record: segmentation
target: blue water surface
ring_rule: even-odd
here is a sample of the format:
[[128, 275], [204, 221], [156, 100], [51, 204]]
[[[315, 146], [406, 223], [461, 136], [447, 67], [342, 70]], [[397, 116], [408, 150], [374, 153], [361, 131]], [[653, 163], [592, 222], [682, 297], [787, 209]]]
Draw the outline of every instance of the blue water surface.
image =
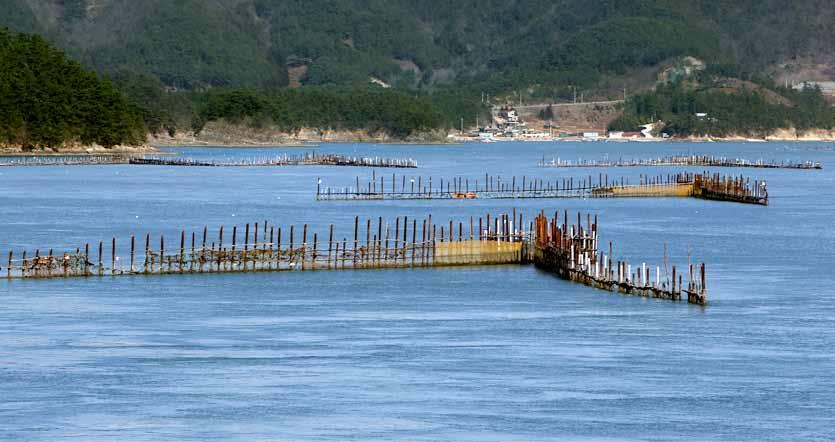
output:
[[539, 210], [598, 214], [604, 242], [614, 241], [616, 255], [637, 262], [661, 263], [665, 247], [671, 260], [685, 266], [689, 258], [708, 264], [708, 308], [615, 295], [566, 282], [528, 266], [510, 266], [436, 269], [0, 281], [0, 440], [160, 441], [443, 440], [484, 441], [575, 440], [833, 440], [835, 421], [835, 277], [831, 268], [835, 257], [835, 155], [820, 144], [756, 143], [558, 143], [449, 144], [443, 146], [330, 144], [304, 149], [174, 149], [175, 154], [196, 158], [256, 158], [312, 150], [354, 155], [415, 158], [421, 169], [376, 171], [426, 177], [483, 179], [484, 173], [557, 179], [606, 173], [637, 180], [639, 174], [664, 174], [701, 168], [539, 169], [536, 164], [542, 157], [569, 160], [702, 153], [752, 159], [821, 160], [824, 171], [710, 169], [769, 181], [770, 207], [684, 199], [612, 199], [315, 202], [316, 183], [352, 187], [356, 176], [371, 177], [371, 169], [306, 167], [260, 168], [192, 168], [129, 166], [1, 168], [0, 178], [0, 258], [27, 249], [65, 251], [117, 237], [122, 257], [130, 235], [163, 234], [174, 245], [182, 230], [199, 231], [266, 220], [284, 227], [308, 225], [322, 235], [334, 223], [338, 237], [352, 237], [354, 218], [432, 217], [440, 222], [519, 210], [529, 221]]

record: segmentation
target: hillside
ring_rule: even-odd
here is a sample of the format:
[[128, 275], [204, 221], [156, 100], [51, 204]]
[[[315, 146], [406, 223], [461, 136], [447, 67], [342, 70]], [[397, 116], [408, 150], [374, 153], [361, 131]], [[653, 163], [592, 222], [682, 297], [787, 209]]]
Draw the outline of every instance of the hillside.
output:
[[108, 147], [125, 144], [141, 144], [145, 137], [145, 129], [139, 111], [109, 81], [103, 80], [77, 63], [66, 58], [63, 53], [38, 36], [16, 34], [0, 29], [0, 150], [29, 150], [65, 147], [72, 145], [97, 145]]
[[714, 71], [707, 70], [676, 81], [659, 84], [655, 90], [635, 95], [626, 102], [623, 115], [612, 122], [608, 129], [620, 131], [637, 131], [643, 124], [660, 123], [660, 131], [668, 136], [681, 137], [721, 137], [770, 138], [781, 132], [790, 132], [792, 137], [802, 138], [808, 134], [826, 132], [825, 138], [830, 138], [832, 129], [835, 125], [835, 111], [818, 89], [809, 87], [799, 89], [787, 88], [764, 78], [747, 81], [725, 77]]
[[702, 0], [468, 0], [452, 2], [435, 0], [147, 0], [8, 0], [0, 14], [0, 24], [22, 31], [37, 31], [68, 51], [75, 58], [105, 74], [127, 70], [152, 75], [171, 88], [198, 89], [210, 86], [280, 87], [289, 84], [288, 68], [300, 83], [309, 85], [366, 83], [371, 76], [398, 87], [430, 89], [445, 85], [469, 85], [494, 94], [533, 84], [544, 85], [539, 93], [549, 95], [568, 94], [567, 84], [594, 89], [632, 71], [679, 55], [693, 55], [711, 62], [737, 65], [742, 73], [770, 71], [779, 76], [790, 70], [797, 73], [797, 59], [816, 66], [829, 63], [835, 53], [835, 3], [812, 0], [785, 1], [779, 0], [721, 2]]
[[355, 132], [360, 131], [373, 136], [379, 134], [398, 139], [406, 139], [416, 134], [429, 132], [443, 126], [443, 116], [431, 103], [390, 89], [372, 88], [341, 88], [310, 87], [299, 90], [285, 89], [266, 91], [244, 90], [222, 91], [207, 93], [200, 97], [194, 128], [199, 133], [206, 123], [222, 121], [240, 126], [244, 125], [256, 128], [267, 128], [290, 134], [306, 129], [320, 129]]
[[[813, 0], [777, 0], [722, 2], [702, 0], [466, 0], [455, 2], [429, 0], [8, 0], [0, 12], [0, 26], [41, 35], [76, 61], [110, 80], [125, 98], [126, 111], [141, 118], [146, 132], [173, 135], [234, 126], [241, 131], [268, 129], [282, 137], [295, 130], [342, 131], [401, 139], [458, 127], [489, 118], [489, 105], [512, 101], [517, 104], [558, 103], [556, 119], [565, 127], [628, 128], [662, 117], [671, 133], [682, 136], [760, 134], [779, 129], [831, 129], [833, 120], [818, 90], [799, 92], [776, 86], [814, 81], [835, 99], [835, 27], [835, 4]], [[24, 132], [16, 126], [15, 138], [24, 133], [36, 144], [91, 137], [77, 133]], [[679, 77], [681, 60], [696, 60], [710, 72], [696, 85]], [[625, 91], [632, 97], [622, 111], [619, 104], [601, 106], [567, 105], [579, 90], [580, 101], [608, 102], [622, 98]], [[723, 117], [708, 124], [693, 117], [695, 108]], [[359, 108], [354, 97], [370, 100], [372, 107]], [[302, 115], [283, 112], [288, 106], [307, 110]], [[250, 100], [244, 108], [235, 108], [241, 96]], [[654, 91], [657, 80], [666, 85]]]

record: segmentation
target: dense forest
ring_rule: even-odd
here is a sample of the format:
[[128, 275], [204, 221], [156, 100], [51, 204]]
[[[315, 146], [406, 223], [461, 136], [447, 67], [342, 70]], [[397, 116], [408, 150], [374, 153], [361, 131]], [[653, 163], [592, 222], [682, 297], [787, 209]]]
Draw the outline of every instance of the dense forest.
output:
[[223, 120], [235, 123], [246, 123], [253, 126], [273, 125], [284, 131], [292, 133], [303, 128], [311, 128], [350, 130], [363, 130], [373, 133], [382, 132], [395, 137], [404, 138], [416, 132], [429, 131], [443, 126], [443, 117], [428, 100], [415, 98], [390, 89], [368, 88], [353, 89], [310, 87], [298, 90], [282, 89], [261, 91], [247, 90], [216, 91], [202, 95], [198, 106], [195, 130], [199, 132], [202, 125], [210, 121]]
[[0, 28], [0, 145], [13, 146], [25, 149], [62, 146], [67, 143], [98, 144], [107, 147], [122, 144], [136, 144], [145, 139], [145, 128], [137, 108], [131, 104], [111, 82], [98, 78], [96, 74], [85, 69], [75, 61], [68, 60], [61, 51], [56, 49], [39, 36], [12, 33]]
[[[114, 74], [113, 81], [136, 105], [150, 133], [167, 133], [172, 136], [179, 132], [200, 131], [206, 122], [222, 119], [254, 125], [268, 121], [288, 130], [294, 130], [305, 127], [354, 130], [363, 129], [373, 133], [381, 130], [395, 137], [406, 136], [419, 132], [459, 126], [462, 117], [468, 128], [478, 120], [485, 121], [490, 118], [490, 107], [479, 99], [478, 93], [470, 89], [445, 87], [430, 91], [405, 91], [398, 89], [387, 89], [366, 83], [340, 86], [306, 86], [300, 89], [280, 88], [221, 87], [195, 91], [169, 92], [155, 76], [124, 71]], [[358, 123], [357, 115], [364, 117], [364, 126]], [[236, 99], [247, 102], [236, 103]]]
[[[629, 128], [653, 118], [664, 119], [675, 134], [757, 132], [782, 125], [803, 127], [831, 126], [829, 110], [818, 91], [796, 92], [766, 85], [786, 100], [773, 102], [757, 88], [728, 91], [702, 84], [675, 83], [650, 92], [659, 68], [684, 55], [705, 61], [716, 77], [758, 82], [761, 74], [788, 72], [801, 62], [835, 67], [835, 3], [812, 0], [742, 0], [731, 2], [691, 0], [351, 0], [6, 0], [0, 11], [0, 26], [40, 35], [80, 64], [65, 60], [41, 39], [5, 32], [2, 93], [16, 90], [15, 101], [4, 101], [3, 140], [34, 145], [49, 145], [71, 140], [107, 144], [137, 140], [139, 131], [176, 133], [200, 128], [205, 122], [222, 117], [257, 125], [267, 121], [288, 129], [314, 123], [356, 129], [359, 115], [368, 120], [365, 129], [400, 135], [440, 127], [469, 126], [489, 115], [489, 99], [566, 100], [578, 89], [617, 95], [628, 82], [637, 95], [626, 104], [625, 113], [612, 127]], [[93, 121], [88, 115], [99, 114], [97, 106], [53, 106], [54, 101], [91, 103], [94, 98], [109, 107], [100, 113], [114, 121]], [[684, 105], [709, 111], [715, 118], [704, 122], [683, 111]], [[370, 79], [393, 87], [386, 91], [370, 85]], [[248, 100], [251, 107], [237, 108], [236, 100]], [[66, 64], [79, 74], [61, 75]], [[359, 106], [364, 99], [377, 108]], [[46, 102], [30, 99], [48, 95]]]
[[301, 83], [311, 85], [367, 83], [372, 76], [402, 88], [431, 89], [441, 85], [472, 85], [476, 90], [497, 93], [534, 84], [593, 87], [631, 69], [653, 65], [667, 58], [687, 54], [715, 62], [734, 62], [750, 73], [800, 57], [825, 57], [835, 54], [835, 3], [816, 0], [740, 0], [736, 1], [694, 0], [427, 0], [57, 0], [7, 0], [0, 12], [0, 24], [24, 32], [39, 32], [69, 52], [72, 57], [104, 74], [126, 70], [156, 76], [165, 86], [189, 90], [220, 86], [271, 88], [288, 84], [288, 68], [304, 66]]
[[[448, 119], [429, 94], [414, 95], [367, 85], [359, 87], [324, 87], [249, 89], [216, 88], [203, 91], [168, 92], [157, 77], [124, 70], [113, 74], [112, 80], [102, 79], [66, 56], [39, 36], [16, 33], [0, 28], [0, 145], [26, 149], [52, 148], [75, 143], [83, 145], [99, 144], [106, 147], [144, 143], [147, 132], [175, 134], [178, 128], [199, 132], [206, 122], [221, 120], [257, 126], [271, 124], [289, 132], [309, 127], [367, 131], [402, 138], [447, 126]], [[478, 108], [467, 104], [469, 111]]]

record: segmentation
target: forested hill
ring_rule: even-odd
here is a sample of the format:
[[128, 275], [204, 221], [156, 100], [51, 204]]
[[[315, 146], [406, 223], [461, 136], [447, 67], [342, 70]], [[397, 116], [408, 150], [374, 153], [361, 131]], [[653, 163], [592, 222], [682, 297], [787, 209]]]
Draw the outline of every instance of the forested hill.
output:
[[144, 141], [146, 131], [139, 110], [132, 104], [108, 80], [103, 80], [77, 63], [66, 58], [63, 53], [37, 35], [15, 34], [0, 28], [0, 148], [30, 150], [47, 147], [62, 147], [70, 144], [89, 145], [96, 144], [107, 147], [123, 144], [138, 144]]
[[166, 86], [182, 89], [200, 89], [209, 86], [275, 87], [287, 85], [291, 80], [310, 85], [367, 83], [370, 76], [400, 87], [419, 89], [446, 85], [478, 84], [483, 90], [498, 92], [532, 84], [571, 84], [592, 87], [614, 75], [619, 75], [681, 55], [692, 55], [716, 64], [734, 65], [740, 72], [760, 72], [796, 59], [828, 64], [835, 52], [835, 2], [811, 0], [427, 0], [4, 0], [0, 13], [0, 24], [20, 31], [40, 33], [69, 52], [72, 57], [100, 72], [110, 73], [127, 70], [155, 76]]
[[[819, 91], [798, 92], [783, 85], [835, 79], [835, 2], [805, 0], [181, 0], [1, 0], [0, 26], [41, 37], [4, 32], [0, 75], [0, 143], [39, 146], [75, 142], [111, 145], [141, 138], [136, 134], [200, 130], [205, 123], [220, 120], [291, 130], [303, 127], [378, 132], [401, 138], [463, 124], [471, 126], [489, 116], [488, 105], [521, 99], [526, 102], [570, 99], [578, 88], [588, 100], [621, 98], [625, 87], [632, 97], [613, 127], [628, 129], [661, 117], [671, 132], [679, 135], [763, 133], [782, 127], [831, 129], [835, 116]], [[662, 78], [669, 67], [692, 57], [703, 72], [694, 82], [689, 71]], [[709, 121], [693, 120], [693, 108], [714, 115]], [[743, 88], [721, 86], [730, 80], [742, 81]], [[768, 94], [783, 97], [769, 102]]]
[[114, 82], [99, 76], [66, 57], [64, 53], [37, 35], [18, 33], [0, 27], [0, 151], [27, 151], [96, 145], [107, 147], [143, 144], [148, 132], [158, 133], [165, 129], [173, 136], [176, 126], [175, 117], [188, 119], [192, 129], [199, 131], [207, 123], [222, 120], [236, 124], [246, 123], [258, 127], [270, 126], [290, 133], [306, 128], [357, 131], [403, 139], [445, 127], [445, 118], [436, 105], [426, 97], [378, 87], [307, 87], [300, 90], [285, 88], [261, 89], [234, 89], [216, 88], [201, 92], [166, 94], [153, 80], [139, 75], [117, 75]]

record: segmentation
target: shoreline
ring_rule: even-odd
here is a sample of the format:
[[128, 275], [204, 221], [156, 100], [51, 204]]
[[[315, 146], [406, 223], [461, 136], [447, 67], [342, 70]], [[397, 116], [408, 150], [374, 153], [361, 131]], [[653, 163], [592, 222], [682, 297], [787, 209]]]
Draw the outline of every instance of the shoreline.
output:
[[263, 148], [267, 149], [272, 148], [316, 148], [320, 147], [320, 143], [312, 143], [308, 144], [302, 143], [276, 144], [250, 144], [245, 142], [233, 143], [187, 143], [154, 143], [151, 145], [155, 148]]
[[484, 141], [479, 139], [465, 140], [458, 140], [451, 144], [478, 144], [482, 143], [487, 144], [516, 142], [529, 143], [640, 143], [743, 143], [747, 144], [802, 143], [835, 143], [835, 139], [812, 139], [780, 138], [758, 139], [724, 138], [668, 138], [664, 139], [660, 138], [648, 139], [610, 139], [602, 138], [594, 140], [587, 140], [575, 138], [569, 139], [494, 139], [490, 141]]
[[241, 147], [292, 148], [313, 148], [326, 143], [423, 144], [448, 144], [448, 130], [434, 130], [414, 133], [404, 137], [397, 137], [378, 131], [371, 133], [365, 130], [302, 128], [289, 132], [273, 126], [256, 128], [243, 124], [220, 120], [208, 122], [198, 133], [189, 131], [170, 135], [166, 133], [147, 135], [146, 144], [157, 146], [174, 147], [222, 147], [237, 148]]
[[144, 145], [140, 146], [119, 146], [111, 148], [107, 148], [100, 146], [92, 146], [61, 148], [53, 148], [33, 150], [26, 150], [18, 148], [0, 147], [0, 157], [42, 157], [57, 156], [127, 156], [153, 154], [166, 154], [166, 152], [159, 149], [155, 146], [149, 145]]
[[757, 144], [792, 143], [799, 144], [817, 143], [834, 144], [835, 139], [824, 139], [773, 138], [763, 139], [741, 138], [716, 138], [688, 137], [687, 138], [647, 139], [607, 139], [603, 138], [596, 140], [570, 139], [537, 140], [515, 139], [497, 139], [486, 142], [479, 139], [451, 139], [445, 142], [391, 141], [370, 140], [358, 141], [327, 141], [281, 144], [217, 143], [208, 144], [198, 143], [156, 143], [135, 147], [121, 146], [108, 149], [100, 146], [63, 149], [45, 149], [29, 151], [10, 148], [0, 148], [0, 157], [39, 157], [62, 156], [115, 156], [163, 155], [174, 154], [163, 149], [170, 148], [245, 149], [319, 149], [328, 144], [352, 144], [406, 146], [449, 146], [471, 144], [485, 144], [518, 142], [527, 143], [533, 142], [544, 143], [692, 143], [734, 143]]
[[285, 144], [281, 143], [270, 144], [268, 143], [249, 143], [245, 142], [227, 143], [193, 143], [189, 142], [181, 143], [152, 143], [152, 147], [159, 148], [249, 148], [277, 149], [286, 148], [311, 149], [318, 149], [324, 145], [343, 144], [391, 145], [425, 145], [438, 146], [462, 144], [462, 142], [453, 140], [444, 142], [436, 141], [431, 142], [411, 141], [390, 141], [370, 140], [336, 141], [311, 140], [302, 142]]

